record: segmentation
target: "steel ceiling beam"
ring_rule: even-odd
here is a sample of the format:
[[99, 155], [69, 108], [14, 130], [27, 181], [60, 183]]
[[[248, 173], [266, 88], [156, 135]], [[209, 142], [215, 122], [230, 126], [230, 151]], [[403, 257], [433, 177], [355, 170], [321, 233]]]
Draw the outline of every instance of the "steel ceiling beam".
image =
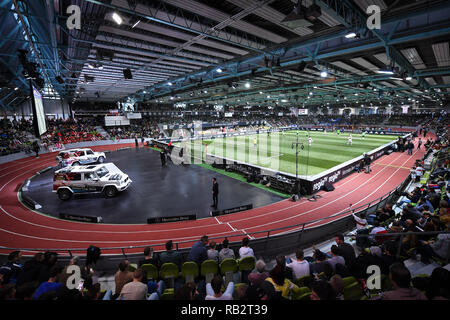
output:
[[[314, 60], [322, 60], [357, 52], [361, 52], [375, 49], [383, 47], [383, 43], [380, 41], [367, 44], [362, 44], [349, 48], [343, 49], [328, 47], [325, 53], [320, 53], [313, 57], [307, 56], [290, 60], [291, 61], [281, 62], [281, 66], [284, 67], [294, 66], [303, 61], [308, 62], [314, 62]], [[230, 75], [220, 76], [212, 80], [204, 79], [203, 85], [210, 84], [220, 81], [232, 80], [241, 77], [251, 76], [251, 69], [234, 73]], [[416, 33], [413, 35], [399, 36], [393, 41], [397, 44], [413, 41], [415, 36], [418, 39], [422, 39], [432, 37], [437, 34], [431, 31], [420, 33]], [[326, 39], [317, 39], [308, 41], [301, 45], [293, 47], [291, 50], [299, 50], [300, 48], [304, 48], [310, 45], [315, 45], [322, 41], [327, 41], [329, 37], [323, 37]], [[444, 28], [437, 31], [438, 35], [450, 34], [450, 27]], [[196, 84], [192, 84], [179, 87], [178, 90], [186, 90], [194, 88]], [[155, 94], [155, 97], [163, 96], [171, 92], [167, 89]], [[328, 36], [333, 38], [343, 36], [348, 32], [344, 31], [335, 36]], [[261, 67], [257, 69], [257, 73], [268, 69], [267, 68]], [[231, 64], [225, 64], [224, 67], [228, 69]], [[185, 77], [180, 79], [181, 82], [185, 82]], [[165, 88], [162, 86], [157, 86], [153, 88]], [[204, 73], [197, 73], [198, 76], [206, 74]], [[231, 63], [236, 66], [238, 62]], [[247, 64], [244, 60], [241, 64]], [[214, 69], [210, 69], [209, 72], [214, 71]]]
[[[348, 0], [343, 0], [339, 1], [335, 0], [319, 0], [315, 2], [324, 10], [325, 10], [350, 30], [355, 31], [359, 31], [364, 34], [371, 32], [381, 41], [386, 49], [386, 54], [393, 62], [398, 64], [403, 70], [407, 71], [409, 75], [413, 76], [416, 70], [409, 62], [390, 42], [401, 21], [396, 21], [394, 25], [391, 29], [388, 35], [385, 35], [376, 29], [369, 30], [366, 23], [367, 19], [366, 14], [361, 11], [361, 9], [352, 2]], [[429, 85], [422, 78], [418, 77], [418, 79], [420, 86], [425, 88]]]
[[[134, 10], [126, 9], [126, 8], [114, 5], [97, 0], [85, 0], [88, 2], [99, 5], [124, 13], [144, 19], [155, 22], [172, 27], [189, 32], [199, 34], [197, 35], [202, 36], [231, 44], [232, 45], [244, 48], [248, 50], [263, 53], [264, 51], [260, 49], [245, 45], [241, 43], [232, 41], [221, 37], [216, 36], [212, 34], [202, 31], [195, 30], [172, 22], [163, 20], [155, 17], [149, 9], [149, 14], [143, 14], [138, 12]], [[216, 31], [214, 26], [212, 30]], [[265, 1], [271, 1], [267, 0]]]
[[[144, 72], [152, 68], [152, 66], [161, 62], [167, 58], [167, 56], [179, 55], [180, 51], [187, 48], [192, 45], [208, 36], [206, 33], [202, 33], [197, 36], [175, 48], [166, 53], [166, 55], [160, 57], [154, 61], [142, 68], [133, 72], [137, 74]], [[240, 20], [249, 14], [255, 9], [269, 3], [275, 0], [263, 0], [256, 5], [249, 8], [243, 10], [231, 17], [221, 22], [209, 30], [215, 31], [220, 30], [233, 23]], [[122, 81], [118, 81], [111, 85], [111, 89], [112, 88], [123, 83], [123, 79]], [[257, 50], [253, 49], [253, 51], [264, 52], [263, 50]], [[191, 32], [194, 31], [191, 27]], [[107, 89], [105, 92], [109, 91]]]

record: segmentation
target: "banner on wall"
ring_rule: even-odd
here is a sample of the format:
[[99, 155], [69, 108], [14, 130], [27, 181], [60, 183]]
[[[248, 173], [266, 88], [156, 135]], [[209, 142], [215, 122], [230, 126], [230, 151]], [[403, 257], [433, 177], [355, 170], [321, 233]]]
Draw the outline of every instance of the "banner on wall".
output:
[[224, 115], [224, 117], [233, 117], [233, 112], [225, 112]]
[[121, 126], [130, 125], [130, 121], [127, 117], [123, 116], [105, 116], [105, 126]]
[[308, 115], [308, 109], [298, 109], [298, 115]]
[[50, 152], [60, 151], [65, 149], [64, 144], [60, 143], [57, 144], [48, 146], [50, 147], [48, 148]]
[[142, 117], [141, 113], [136, 113], [128, 112], [126, 115], [127, 118], [130, 119], [141, 119]]

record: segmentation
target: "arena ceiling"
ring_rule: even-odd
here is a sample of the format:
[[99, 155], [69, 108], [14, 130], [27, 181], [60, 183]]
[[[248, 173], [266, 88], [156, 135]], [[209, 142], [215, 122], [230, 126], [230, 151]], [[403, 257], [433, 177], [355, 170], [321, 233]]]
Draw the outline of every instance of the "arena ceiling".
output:
[[[136, 0], [0, 0], [1, 22], [0, 52], [1, 70], [0, 102], [2, 107], [13, 107], [26, 99], [29, 93], [27, 76], [17, 50], [26, 50], [28, 60], [34, 63], [44, 83], [45, 93], [49, 97], [57, 95], [70, 101], [97, 101], [112, 103], [130, 98], [149, 104], [165, 103], [243, 105], [264, 105], [268, 104], [318, 106], [322, 105], [415, 104], [445, 105], [450, 93], [450, 1], [366, 0], [156, 0], [149, 1]], [[368, 30], [366, 8], [376, 4], [381, 10], [381, 29]], [[71, 4], [81, 7], [81, 29], [69, 29], [66, 23], [69, 15], [66, 10]], [[129, 69], [132, 79], [125, 79], [124, 69]], [[356, 36], [352, 38], [345, 37], [353, 32]]]

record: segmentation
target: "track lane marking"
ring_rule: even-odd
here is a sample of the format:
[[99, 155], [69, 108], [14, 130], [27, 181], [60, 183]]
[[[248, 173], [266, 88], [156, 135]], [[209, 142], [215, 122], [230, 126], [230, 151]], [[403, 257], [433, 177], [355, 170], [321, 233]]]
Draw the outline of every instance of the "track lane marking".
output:
[[[230, 224], [231, 229], [232, 228], [235, 230], [237, 230], [232, 227], [231, 226]], [[391, 162], [395, 161], [396, 159], [397, 161], [397, 158], [392, 161]], [[157, 240], [155, 241], [162, 241], [159, 239]], [[158, 230], [158, 232], [160, 231], [164, 231], [162, 230]], [[133, 241], [135, 242], [139, 241], [138, 239], [137, 241]], [[201, 227], [196, 227], [196, 228], [200, 228]], [[146, 240], [144, 241], [148, 241], [150, 240]], [[407, 161], [406, 159], [405, 163]], [[9, 183], [8, 181], [7, 185]], [[91, 232], [93, 231], [88, 231]], [[355, 176], [357, 176], [356, 174]], [[204, 226], [200, 226], [202, 227]]]

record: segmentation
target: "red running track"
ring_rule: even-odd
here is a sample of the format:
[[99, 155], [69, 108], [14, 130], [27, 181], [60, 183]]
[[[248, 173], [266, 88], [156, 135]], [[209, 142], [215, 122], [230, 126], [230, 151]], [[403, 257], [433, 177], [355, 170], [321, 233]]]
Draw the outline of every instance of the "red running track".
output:
[[[420, 159], [426, 151], [422, 148], [409, 157], [406, 153], [394, 153], [377, 159], [372, 166], [373, 171], [369, 174], [355, 173], [334, 184], [335, 192], [320, 192], [321, 198], [314, 202], [303, 199], [294, 203], [288, 199], [262, 207], [225, 216], [190, 221], [151, 225], [143, 224], [122, 225], [110, 224], [92, 224], [62, 220], [35, 212], [24, 206], [19, 200], [17, 190], [24, 180], [43, 168], [56, 165], [55, 152], [42, 155], [38, 159], [30, 157], [0, 165], [0, 246], [10, 248], [35, 249], [85, 249], [91, 244], [103, 248], [104, 254], [115, 254], [120, 253], [119, 249], [106, 250], [106, 248], [162, 244], [169, 240], [176, 242], [185, 241], [196, 241], [205, 234], [211, 237], [228, 237], [230, 241], [238, 241], [247, 234], [271, 229], [287, 227], [331, 216], [348, 210], [350, 203], [353, 208], [372, 202], [393, 190], [409, 175], [409, 171], [416, 159]], [[118, 144], [93, 147], [95, 151], [106, 150], [115, 150], [120, 147], [134, 146], [134, 144]], [[306, 229], [316, 227], [343, 218], [346, 214], [307, 225]], [[297, 227], [272, 232], [271, 235], [292, 232], [301, 228]], [[251, 238], [265, 237], [267, 233], [252, 234]], [[142, 249], [128, 249], [127, 253], [140, 253]], [[181, 244], [179, 248], [192, 247], [192, 242]], [[163, 250], [163, 246], [158, 246], [155, 250]], [[3, 254], [9, 250], [0, 250]]]

